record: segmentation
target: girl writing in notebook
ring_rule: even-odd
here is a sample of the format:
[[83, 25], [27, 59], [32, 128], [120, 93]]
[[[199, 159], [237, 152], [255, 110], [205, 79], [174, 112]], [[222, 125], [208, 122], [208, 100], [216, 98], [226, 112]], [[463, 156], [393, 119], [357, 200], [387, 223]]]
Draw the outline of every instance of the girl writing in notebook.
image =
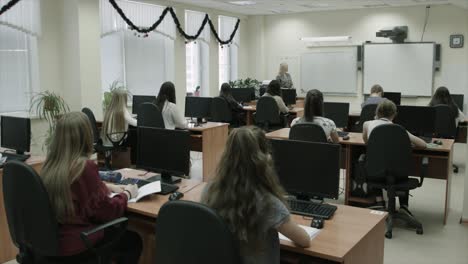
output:
[[239, 242], [244, 264], [279, 263], [279, 256], [280, 250], [279, 246], [278, 231], [295, 242], [298, 246], [306, 247], [310, 246], [310, 237], [304, 230], [291, 220], [289, 211], [286, 206], [284, 198], [284, 192], [278, 181], [269, 147], [264, 132], [257, 128], [242, 127], [231, 132], [224, 152], [218, 166], [215, 180], [208, 186], [203, 195], [202, 202], [214, 209], [225, 221]]

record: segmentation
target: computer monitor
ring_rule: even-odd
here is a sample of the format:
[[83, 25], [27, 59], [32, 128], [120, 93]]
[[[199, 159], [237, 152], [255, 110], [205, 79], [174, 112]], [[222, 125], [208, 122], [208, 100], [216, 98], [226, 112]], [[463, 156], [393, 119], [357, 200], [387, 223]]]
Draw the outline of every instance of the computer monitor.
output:
[[133, 95], [132, 104], [132, 114], [138, 114], [138, 106], [144, 103], [154, 103], [156, 99], [156, 97], [155, 96], [137, 95]]
[[241, 103], [248, 103], [254, 100], [255, 100], [255, 88], [235, 88], [231, 89], [232, 96], [233, 96], [235, 100]]
[[16, 150], [16, 153], [22, 155], [26, 152], [30, 152], [31, 136], [31, 122], [29, 118], [25, 118], [8, 116], [1, 116], [0, 135], [1, 147], [9, 149]]
[[426, 106], [397, 106], [397, 116], [393, 122], [402, 126], [407, 130], [412, 133], [419, 136], [431, 136], [435, 131], [435, 108]]
[[401, 105], [401, 93], [395, 92], [384, 92], [384, 93], [383, 97], [388, 99], [389, 100], [393, 102], [398, 106], [399, 105]]
[[211, 117], [211, 106], [213, 98], [207, 97], [186, 97], [185, 108], [185, 117], [196, 118], [198, 123], [202, 122], [203, 118], [207, 118]]
[[463, 107], [464, 103], [464, 95], [462, 94], [453, 94], [451, 95], [453, 100], [460, 110], [463, 111], [464, 105]]
[[281, 88], [282, 98], [284, 102], [287, 106], [295, 105], [296, 103], [296, 98], [297, 96], [296, 89], [287, 89]]
[[330, 199], [338, 199], [339, 193], [340, 169], [340, 158], [341, 146], [338, 144], [318, 143], [312, 142], [285, 140], [271, 140], [274, 161], [276, 170], [281, 184], [289, 194], [297, 196], [304, 199], [312, 198], [317, 199], [329, 198]]
[[176, 176], [189, 175], [190, 167], [190, 132], [183, 130], [171, 130], [156, 128], [142, 127], [138, 127], [137, 132], [137, 156], [136, 167], [142, 169], [154, 172], [161, 173], [161, 178], [163, 182], [170, 183], [174, 183], [181, 180], [171, 176]]
[[329, 102], [324, 102], [324, 117], [328, 118], [334, 121], [336, 126], [339, 128], [346, 128], [348, 125], [349, 113], [350, 105], [349, 103]]

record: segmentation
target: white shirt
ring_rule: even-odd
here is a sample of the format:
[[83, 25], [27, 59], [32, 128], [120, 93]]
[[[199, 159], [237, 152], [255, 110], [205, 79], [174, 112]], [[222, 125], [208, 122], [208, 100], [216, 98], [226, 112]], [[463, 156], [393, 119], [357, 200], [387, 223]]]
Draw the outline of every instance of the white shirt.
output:
[[459, 113], [457, 118], [456, 119], [456, 125], [458, 128], [458, 123], [463, 122], [464, 122], [466, 118], [463, 112], [459, 109]]
[[273, 96], [268, 93], [265, 93], [263, 96], [273, 97], [275, 100], [278, 106], [280, 113], [288, 113], [289, 111], [289, 109], [285, 104], [281, 96], [276, 96], [278, 95]]
[[162, 113], [162, 114], [164, 120], [165, 128], [174, 130], [175, 128], [184, 129], [186, 128], [186, 121], [184, 117], [180, 114], [175, 104], [168, 101], [166, 101], [163, 108]]
[[[132, 116], [126, 107], [127, 106], [124, 106], [124, 110], [125, 126], [125, 131], [117, 131], [113, 128], [107, 130], [112, 132], [111, 133], [125, 132], [129, 130], [128, 129], [129, 125], [136, 127], [137, 125], [137, 120], [134, 118]], [[108, 136], [104, 136], [102, 140], [103, 140], [103, 145], [106, 146], [113, 146], [112, 142], [106, 137]], [[113, 140], [118, 141], [120, 136], [121, 135], [114, 135], [114, 136]]]
[[305, 121], [305, 118], [301, 117], [296, 118], [292, 121], [291, 126], [292, 127], [297, 124], [304, 123], [312, 123], [321, 126], [324, 131], [327, 138], [327, 139], [331, 137], [330, 136], [332, 132], [336, 132], [336, 126], [333, 120], [323, 117], [319, 116], [315, 116], [313, 122], [309, 122]]
[[368, 121], [363, 124], [363, 127], [367, 127], [367, 135], [369, 139], [371, 134], [373, 130], [373, 129], [381, 125], [386, 124], [392, 124], [393, 122], [388, 119], [384, 118], [380, 118], [382, 119], [379, 119]]

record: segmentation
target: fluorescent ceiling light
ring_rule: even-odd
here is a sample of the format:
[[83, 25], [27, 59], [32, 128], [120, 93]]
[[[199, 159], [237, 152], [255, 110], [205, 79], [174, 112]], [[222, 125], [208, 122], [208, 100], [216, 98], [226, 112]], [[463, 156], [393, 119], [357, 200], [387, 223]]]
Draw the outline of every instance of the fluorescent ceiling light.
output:
[[299, 39], [305, 42], [344, 42], [352, 40], [350, 36], [328, 36], [326, 37], [303, 37]]
[[257, 3], [254, 1], [232, 1], [228, 3], [235, 5], [244, 6], [254, 5]]

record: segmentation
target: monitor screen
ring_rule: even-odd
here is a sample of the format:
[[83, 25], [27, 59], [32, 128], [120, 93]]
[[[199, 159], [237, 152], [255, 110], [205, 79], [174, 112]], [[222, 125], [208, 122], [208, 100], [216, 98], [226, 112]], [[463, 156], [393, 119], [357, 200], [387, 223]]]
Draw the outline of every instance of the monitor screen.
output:
[[285, 104], [289, 106], [291, 105], [295, 105], [296, 103], [296, 98], [297, 96], [296, 89], [283, 89], [285, 88], [281, 89], [282, 97], [283, 100]]
[[393, 92], [384, 92], [384, 93], [383, 97], [388, 99], [389, 100], [393, 102], [398, 106], [399, 105], [401, 105], [401, 93]]
[[289, 194], [305, 196], [312, 198], [323, 198], [338, 199], [339, 193], [340, 165], [340, 156], [341, 146], [337, 144], [318, 143], [287, 140], [271, 140], [273, 152], [273, 157], [277, 173], [281, 184]]
[[1, 126], [0, 130], [1, 138], [1, 147], [9, 149], [16, 150], [17, 153], [22, 154], [30, 151], [31, 133], [31, 122], [29, 118], [25, 118], [6, 116], [1, 116]]
[[345, 128], [348, 126], [349, 112], [350, 104], [348, 103], [326, 102], [324, 104], [324, 117], [328, 118], [334, 121], [337, 127], [340, 128]]
[[407, 130], [412, 133], [421, 136], [431, 136], [435, 131], [435, 110], [433, 107], [421, 106], [397, 106], [397, 116], [393, 122], [402, 126]]
[[208, 97], [186, 97], [185, 108], [185, 117], [202, 118], [206, 118], [211, 117], [211, 110], [212, 98]]
[[134, 95], [133, 97], [132, 104], [132, 114], [138, 114], [138, 106], [144, 103], [154, 103], [156, 99], [156, 97], [154, 96]]
[[167, 173], [174, 176], [189, 175], [190, 167], [190, 132], [182, 130], [169, 130], [156, 128], [138, 127], [137, 132], [137, 160], [136, 164], [138, 168], [160, 173]]
[[235, 100], [241, 103], [247, 103], [252, 101], [255, 100], [255, 89], [253, 88], [234, 88], [232, 89], [231, 90], [232, 96], [233, 96]]
[[453, 100], [460, 110], [463, 111], [464, 97], [464, 95], [462, 94], [453, 94], [451, 95]]

